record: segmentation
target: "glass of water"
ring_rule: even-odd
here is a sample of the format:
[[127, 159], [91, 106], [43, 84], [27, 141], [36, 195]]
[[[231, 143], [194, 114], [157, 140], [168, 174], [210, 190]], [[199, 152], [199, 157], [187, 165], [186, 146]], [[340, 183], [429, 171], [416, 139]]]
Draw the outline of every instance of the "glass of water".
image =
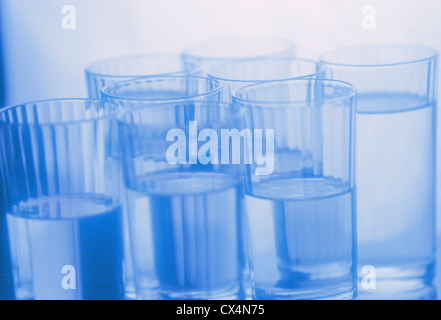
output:
[[318, 78], [323, 76], [323, 69], [318, 62], [312, 60], [286, 57], [275, 57], [273, 58], [257, 58], [238, 60], [217, 64], [207, 69], [208, 77], [216, 80], [222, 83], [223, 87], [223, 93], [222, 97], [224, 101], [231, 101], [231, 97], [237, 89], [255, 83], [275, 80], [292, 79], [310, 77]]
[[229, 161], [244, 150], [233, 150], [224, 136], [226, 130], [241, 130], [243, 113], [234, 106], [211, 101], [201, 102], [177, 102], [161, 104], [149, 104], [129, 110], [118, 118], [125, 179], [128, 198], [130, 233], [132, 243], [137, 294], [140, 299], [238, 299], [241, 295], [241, 237], [240, 232], [242, 183], [239, 165]]
[[97, 61], [88, 66], [85, 71], [89, 98], [96, 99], [100, 98], [100, 92], [103, 87], [110, 86], [119, 82], [135, 78], [150, 76], [181, 75], [191, 74], [196, 75], [199, 69], [195, 64], [191, 63], [184, 64], [180, 56], [171, 54], [140, 54], [136, 55], [129, 55], [110, 58]]
[[290, 40], [285, 38], [272, 36], [236, 36], [234, 37], [215, 38], [194, 43], [187, 46], [183, 49], [182, 57], [184, 64], [189, 66], [196, 65], [202, 67], [202, 72], [206, 72], [208, 67], [221, 63], [239, 59], [252, 58], [290, 57], [294, 57], [296, 52], [295, 44]]
[[[351, 82], [356, 87], [358, 92], [356, 137], [357, 141], [356, 168], [358, 187], [357, 196], [360, 297], [394, 297], [395, 293], [411, 290], [419, 290], [432, 282], [434, 275], [435, 253], [435, 148], [437, 77], [437, 63], [438, 55], [433, 49], [416, 46], [364, 46], [339, 49], [323, 54], [321, 58], [325, 68], [326, 76]], [[368, 278], [373, 275], [377, 278], [374, 287]]]
[[[251, 84], [273, 80], [291, 79], [307, 77], [318, 77], [322, 75], [323, 71], [322, 67], [316, 62], [312, 60], [284, 57], [267, 57], [263, 58], [254, 58], [231, 61], [217, 64], [207, 69], [208, 77], [218, 81], [223, 85], [222, 96], [222, 100], [230, 102], [235, 91], [240, 88]], [[247, 297], [251, 297], [251, 292], [249, 270], [245, 254], [244, 271], [244, 285], [246, 289]], [[246, 250], [246, 244], [242, 247]], [[244, 231], [246, 229], [244, 221]], [[246, 243], [247, 239], [242, 240]]]
[[[102, 98], [116, 103], [125, 110], [127, 110], [152, 104], [171, 102], [169, 103], [191, 104], [196, 100], [218, 101], [220, 98], [222, 87], [218, 81], [202, 77], [181, 75], [174, 76], [155, 76], [147, 77], [120, 82], [112, 86], [102, 88]], [[126, 292], [133, 298], [152, 299], [156, 299], [160, 298], [157, 289], [157, 278], [155, 274], [154, 261], [153, 257], [143, 259], [137, 258], [138, 254], [145, 258], [145, 254], [153, 254], [153, 242], [144, 242], [141, 248], [136, 247], [136, 241], [131, 241], [128, 237], [132, 232], [129, 225], [129, 217], [138, 214], [140, 209], [132, 203], [128, 196], [127, 186], [123, 185], [124, 212], [125, 222], [126, 248], [127, 248], [125, 256], [127, 261], [126, 284]], [[140, 281], [135, 282], [135, 269], [142, 270], [143, 274], [142, 278], [144, 282]], [[151, 231], [145, 238], [152, 239]], [[137, 263], [137, 266], [132, 266], [132, 262]]]
[[258, 299], [352, 299], [356, 294], [356, 237], [354, 159], [355, 109], [355, 91], [351, 84], [339, 81], [314, 79], [302, 79], [265, 82], [244, 87], [236, 91], [233, 100], [235, 105], [245, 109], [245, 126], [255, 132], [251, 155], [253, 159], [246, 169], [245, 196], [245, 209], [249, 231], [250, 259], [253, 298]]
[[2, 184], [7, 192], [6, 212], [15, 288], [16, 299], [123, 299], [121, 214], [117, 171], [119, 146], [110, 139], [116, 132], [116, 120], [112, 117], [118, 109], [117, 105], [97, 100], [79, 100], [53, 100], [34, 102], [6, 108], [0, 111], [0, 165], [2, 173]]
[[[86, 69], [88, 84], [89, 96], [94, 97], [102, 95], [103, 99], [117, 101], [125, 108], [136, 106], [141, 100], [141, 104], [147, 100], [151, 102], [162, 102], [170, 100], [189, 99], [196, 97], [200, 99], [216, 99], [220, 94], [221, 87], [218, 82], [198, 77], [193, 77], [189, 75], [197, 73], [198, 68], [191, 64], [184, 65], [179, 56], [173, 55], [134, 55], [108, 59], [96, 62]], [[127, 299], [136, 299], [133, 271], [130, 243], [129, 238], [127, 206], [123, 183], [121, 187], [124, 233], [124, 280]]]

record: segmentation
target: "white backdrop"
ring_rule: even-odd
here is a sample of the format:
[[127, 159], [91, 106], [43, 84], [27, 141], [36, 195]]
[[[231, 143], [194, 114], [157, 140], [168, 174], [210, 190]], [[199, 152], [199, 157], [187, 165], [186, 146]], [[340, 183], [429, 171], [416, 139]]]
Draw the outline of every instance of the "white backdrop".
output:
[[[7, 104], [14, 104], [33, 99], [78, 96], [85, 96], [85, 88], [83, 70], [87, 64], [97, 59], [120, 54], [146, 52], [179, 52], [186, 43], [215, 36], [265, 34], [285, 36], [294, 40], [297, 44], [299, 57], [317, 58], [321, 52], [338, 46], [365, 43], [415, 43], [433, 46], [441, 51], [441, 0], [377, 0], [372, 1], [348, 0], [108, 0], [1, 0], [3, 7], [2, 15], [5, 68], [7, 87]], [[62, 28], [62, 7], [68, 4], [76, 8], [76, 30], [66, 30]], [[376, 29], [365, 30], [362, 26], [362, 8], [366, 5], [373, 5], [376, 10]]]

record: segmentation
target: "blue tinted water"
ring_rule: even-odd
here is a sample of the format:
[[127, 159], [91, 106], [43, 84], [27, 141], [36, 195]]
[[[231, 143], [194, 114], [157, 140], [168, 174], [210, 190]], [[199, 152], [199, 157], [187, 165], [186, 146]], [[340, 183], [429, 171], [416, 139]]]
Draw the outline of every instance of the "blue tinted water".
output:
[[[8, 213], [7, 217], [14, 275], [16, 296], [19, 299], [122, 299], [122, 244], [120, 207], [113, 205], [109, 199], [92, 195], [44, 197], [30, 200], [21, 203]], [[67, 269], [62, 272], [64, 266], [73, 266], [75, 271]], [[66, 285], [75, 283], [75, 289]], [[75, 280], [70, 276], [75, 275]]]
[[245, 205], [249, 226], [252, 257], [251, 264], [251, 276], [254, 281], [253, 297], [257, 299], [303, 299], [326, 298], [351, 298], [355, 296], [356, 282], [356, 262], [354, 190], [347, 188], [341, 181], [328, 178], [281, 178], [267, 180], [253, 186], [252, 190], [245, 195]]
[[241, 270], [240, 261], [240, 236], [239, 232], [240, 210], [240, 182], [239, 177], [213, 172], [174, 172], [146, 176], [137, 180], [128, 191], [128, 202], [136, 285], [139, 297], [145, 299], [161, 298], [172, 299], [219, 299], [237, 298], [239, 294]]
[[[409, 290], [428, 284], [433, 280], [435, 253], [435, 116], [434, 105], [427, 105], [419, 97], [401, 94], [361, 95], [358, 99], [356, 155], [357, 163], [357, 196], [359, 260], [359, 271], [365, 265], [372, 265], [376, 268], [377, 291], [385, 290], [389, 292]], [[387, 285], [379, 283], [383, 279]], [[360, 274], [361, 281], [364, 274]], [[358, 287], [363, 292], [363, 287]]]

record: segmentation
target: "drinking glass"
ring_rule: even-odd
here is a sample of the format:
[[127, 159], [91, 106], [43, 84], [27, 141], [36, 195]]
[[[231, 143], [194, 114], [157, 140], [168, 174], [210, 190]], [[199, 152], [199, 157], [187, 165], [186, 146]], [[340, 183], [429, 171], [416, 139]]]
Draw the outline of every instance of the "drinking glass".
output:
[[180, 101], [161, 104], [153, 104], [146, 102], [144, 106], [130, 109], [118, 118], [129, 216], [130, 234], [133, 253], [136, 288], [139, 299], [238, 299], [241, 295], [241, 237], [240, 233], [242, 184], [240, 164], [233, 164], [228, 160], [243, 152], [232, 148], [233, 144], [225, 145], [225, 130], [240, 130], [243, 123], [241, 110], [231, 105], [211, 101], [191, 102]]
[[195, 75], [199, 72], [196, 65], [192, 63], [184, 64], [180, 56], [171, 54], [139, 54], [137, 55], [128, 55], [110, 58], [97, 61], [88, 66], [85, 70], [88, 90], [88, 94], [89, 98], [96, 99], [100, 99], [100, 92], [103, 87], [110, 86], [122, 81], [143, 77], [150, 76], [181, 75], [191, 74]]
[[373, 295], [378, 298], [398, 292], [421, 289], [432, 282], [434, 275], [435, 253], [435, 159], [437, 75], [437, 63], [438, 55], [433, 49], [410, 45], [384, 45], [380, 46], [364, 46], [343, 48], [323, 54], [321, 60], [325, 68], [326, 76], [351, 82], [358, 90], [356, 171], [358, 184], [357, 198], [358, 228], [359, 289], [362, 297]]
[[296, 49], [295, 44], [290, 40], [285, 38], [272, 36], [236, 36], [232, 37], [216, 38], [198, 42], [189, 45], [185, 47], [182, 54], [182, 58], [186, 66], [197, 65], [202, 67], [202, 72], [206, 71], [211, 66], [221, 63], [239, 59], [250, 58], [290, 57], [294, 57]]
[[219, 81], [223, 86], [222, 100], [227, 101], [231, 101], [231, 97], [237, 89], [255, 83], [275, 80], [292, 79], [308, 77], [323, 77], [323, 69], [318, 62], [307, 59], [276, 57], [274, 58], [257, 58], [238, 60], [217, 64], [207, 69], [208, 77]]
[[355, 89], [346, 82], [320, 79], [299, 79], [294, 80], [272, 81], [246, 86], [236, 91], [233, 97], [234, 104], [245, 109], [245, 127], [254, 131], [250, 164], [246, 165], [245, 200], [245, 209], [249, 235], [250, 268], [253, 299], [350, 299], [356, 296], [356, 231], [354, 163]]
[[[171, 102], [191, 104], [194, 100], [205, 100], [216, 101], [220, 98], [222, 87], [218, 81], [196, 76], [176, 75], [178, 76], [155, 76], [147, 77], [125, 81], [102, 89], [102, 98], [116, 103], [126, 110], [147, 105], [148, 104]], [[127, 268], [126, 275], [126, 292], [131, 298], [140, 297], [144, 299], [156, 299], [159, 297], [155, 289], [148, 290], [143, 287], [142, 292], [139, 290], [135, 294], [135, 281], [131, 263], [135, 258], [131, 256], [136, 254], [136, 249], [131, 247], [129, 236], [130, 231], [128, 217], [132, 213], [129, 211], [136, 210], [128, 202], [126, 188], [123, 184], [121, 193], [123, 194], [124, 205], [123, 205], [125, 221], [126, 252], [125, 257]]]
[[[276, 57], [270, 58], [267, 57], [263, 58], [256, 58], [237, 60], [216, 64], [208, 69], [207, 73], [209, 78], [219, 81], [223, 85], [222, 96], [222, 100], [230, 102], [235, 91], [240, 88], [251, 84], [273, 80], [290, 79], [308, 77], [318, 77], [322, 75], [323, 71], [319, 64], [312, 60], [284, 57]], [[243, 279], [245, 289], [247, 297], [251, 297], [250, 277], [249, 276], [249, 267], [245, 258], [244, 264]], [[246, 243], [246, 238], [242, 241]], [[246, 235], [245, 231], [242, 235]], [[246, 251], [246, 244], [244, 247]]]
[[112, 139], [116, 132], [116, 121], [112, 116], [118, 109], [118, 105], [97, 100], [70, 99], [32, 102], [10, 107], [0, 110], [0, 171], [6, 199], [5, 207], [14, 277], [16, 299], [122, 299], [122, 247], [119, 193], [117, 167], [118, 146]]
[[126, 109], [144, 105], [148, 102], [153, 103], [178, 102], [191, 102], [197, 100], [202, 100], [219, 101], [222, 91], [222, 86], [218, 81], [204, 77], [194, 76], [178, 75], [176, 76], [155, 76], [136, 79], [120, 82], [112, 86], [104, 87], [101, 92], [102, 99], [117, 103]]
[[[135, 106], [139, 103], [143, 104], [148, 100], [152, 102], [162, 102], [170, 100], [175, 101], [181, 99], [187, 100], [196, 99], [217, 99], [220, 94], [221, 87], [218, 82], [199, 77], [190, 76], [189, 74], [198, 71], [196, 67], [190, 66], [184, 67], [181, 60], [175, 56], [167, 56], [163, 57], [142, 55], [144, 56], [135, 56], [139, 59], [128, 58], [113, 60], [103, 63], [97, 64], [113, 70], [122, 70], [127, 74], [134, 74], [139, 71], [152, 72], [164, 72], [174, 70], [186, 70], [175, 72], [175, 75], [171, 74], [162, 76], [157, 76], [141, 77], [131, 80], [116, 82], [115, 81], [122, 80], [126, 77], [107, 77], [101, 76], [101, 81], [95, 81], [95, 89], [101, 89], [102, 99], [118, 102], [125, 108], [130, 108]], [[124, 186], [121, 184], [122, 204], [122, 208], [123, 212], [125, 248], [124, 253], [124, 278], [127, 299], [133, 299], [136, 297], [130, 243], [128, 236], [129, 231], [128, 226], [128, 218], [127, 207]], [[100, 88], [104, 83], [109, 85]]]

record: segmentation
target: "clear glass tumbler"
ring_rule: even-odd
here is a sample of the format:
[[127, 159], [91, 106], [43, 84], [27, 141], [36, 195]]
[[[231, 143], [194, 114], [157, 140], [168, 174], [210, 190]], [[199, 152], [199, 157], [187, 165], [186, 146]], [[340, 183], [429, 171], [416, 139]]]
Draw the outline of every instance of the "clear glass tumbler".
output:
[[358, 90], [357, 115], [357, 133], [356, 169], [358, 190], [357, 194], [359, 266], [360, 297], [373, 295], [377, 298], [409, 290], [418, 290], [432, 282], [434, 275], [435, 253], [435, 148], [437, 77], [437, 64], [438, 54], [432, 49], [418, 46], [402, 45], [366, 46], [343, 48], [323, 54], [321, 60], [325, 68], [326, 76], [351, 82]]
[[97, 100], [53, 100], [34, 102], [6, 108], [0, 111], [0, 163], [2, 183], [6, 192], [6, 213], [16, 295], [17, 299], [123, 299], [122, 270], [122, 242], [119, 194], [119, 176], [116, 169], [119, 149], [112, 139], [116, 132], [116, 119], [112, 118], [118, 107], [114, 104]]
[[136, 286], [139, 299], [238, 299], [241, 295], [241, 200], [242, 193], [241, 166], [228, 161], [236, 155], [231, 152], [233, 143], [225, 147], [223, 137], [225, 130], [235, 129], [240, 130], [243, 120], [241, 111], [229, 104], [208, 101], [204, 102], [177, 102], [162, 104], [150, 104], [129, 110], [118, 118], [129, 213], [130, 235], [132, 243]]
[[126, 109], [144, 105], [147, 103], [183, 102], [189, 102], [197, 100], [202, 100], [219, 101], [222, 93], [222, 86], [218, 81], [204, 77], [180, 75], [176, 76], [155, 76], [136, 79], [120, 82], [112, 86], [104, 87], [101, 92], [102, 99], [116, 102]]
[[354, 162], [355, 106], [355, 90], [350, 84], [340, 81], [313, 79], [273, 81], [247, 86], [237, 90], [233, 98], [234, 105], [245, 109], [245, 127], [254, 131], [254, 136], [251, 155], [253, 159], [246, 169], [245, 196], [245, 209], [249, 231], [251, 277], [253, 299], [350, 299], [356, 296], [357, 279], [356, 272], [356, 230]]
[[[113, 101], [126, 110], [151, 104], [169, 102], [191, 104], [195, 100], [200, 100], [219, 101], [222, 91], [222, 86], [218, 81], [206, 78], [194, 76], [176, 75], [178, 76], [155, 76], [147, 77], [120, 82], [112, 86], [102, 88], [102, 99]], [[138, 253], [136, 248], [132, 248], [132, 245], [128, 243], [130, 241], [127, 237], [126, 241], [126, 254], [125, 254], [127, 270], [125, 275], [126, 289], [128, 295], [133, 298], [152, 299], [156, 299], [160, 296], [158, 296], [155, 283], [151, 285], [151, 290], [147, 289], [150, 285], [145, 284], [140, 287], [139, 282], [135, 284], [134, 274], [130, 271], [135, 267], [130, 265]], [[125, 233], [128, 238], [130, 232], [128, 217], [137, 212], [137, 208], [128, 203], [126, 186], [122, 186], [123, 190], [124, 210], [128, 211], [125, 215]], [[144, 262], [147, 264], [142, 268], [151, 270], [152, 274], [154, 273], [153, 260]], [[153, 252], [152, 244], [150, 244], [149, 250]], [[157, 279], [153, 275], [151, 279]], [[132, 294], [132, 291], [138, 292]]]
[[309, 77], [313, 77], [317, 78], [323, 76], [323, 69], [318, 62], [312, 60], [295, 58], [284, 58], [277, 57], [273, 58], [257, 58], [247, 59], [217, 64], [207, 69], [208, 77], [219, 81], [223, 86], [223, 95], [222, 99], [225, 101], [231, 101], [232, 96], [237, 89], [255, 83], [276, 80], [293, 79]]
[[206, 72], [207, 68], [217, 64], [234, 60], [248, 58], [260, 58], [283, 57], [294, 57], [296, 52], [295, 44], [291, 40], [284, 38], [272, 36], [236, 36], [234, 37], [215, 38], [191, 44], [185, 47], [182, 54], [183, 63], [188, 66], [197, 65], [202, 67], [202, 72]]
[[[147, 101], [151, 102], [180, 101], [189, 101], [193, 99], [211, 99], [218, 100], [221, 93], [221, 86], [217, 81], [199, 77], [187, 75], [187, 73], [196, 72], [197, 68], [191, 67], [186, 68], [182, 65], [182, 61], [179, 57], [173, 56], [160, 57], [148, 55], [143, 55], [136, 58], [130, 57], [113, 59], [98, 63], [89, 70], [95, 69], [109, 72], [111, 69], [113, 74], [125, 74], [125, 76], [109, 76], [90, 73], [89, 79], [92, 84], [89, 88], [89, 94], [96, 95], [96, 90], [102, 89], [102, 99], [116, 101], [126, 109], [133, 107], [139, 104], [143, 105]], [[128, 236], [128, 219], [125, 191], [121, 190], [123, 215], [125, 245], [124, 274], [127, 299], [136, 299], [131, 252]], [[141, 77], [123, 81], [128, 74], [156, 73], [165, 72], [174, 70], [186, 70], [184, 71], [175, 71], [176, 75], [172, 75]], [[126, 188], [121, 184], [122, 189]]]
[[[237, 60], [216, 64], [206, 70], [209, 78], [219, 81], [223, 85], [222, 96], [222, 101], [230, 102], [235, 91], [240, 88], [251, 84], [273, 80], [291, 79], [309, 77], [320, 77], [324, 71], [319, 64], [312, 60], [284, 57], [274, 57], [270, 58], [267, 57], [263, 58], [254, 58]], [[245, 257], [244, 266], [244, 285], [247, 297], [251, 297], [251, 290], [248, 264]], [[248, 239], [243, 239], [244, 244]], [[247, 234], [244, 231], [243, 235]]]
[[96, 99], [100, 99], [100, 92], [103, 87], [110, 86], [122, 81], [149, 76], [182, 75], [196, 75], [199, 69], [195, 64], [191, 63], [184, 64], [180, 56], [171, 54], [140, 54], [136, 55], [129, 55], [110, 58], [97, 61], [88, 66], [85, 71], [89, 98]]

